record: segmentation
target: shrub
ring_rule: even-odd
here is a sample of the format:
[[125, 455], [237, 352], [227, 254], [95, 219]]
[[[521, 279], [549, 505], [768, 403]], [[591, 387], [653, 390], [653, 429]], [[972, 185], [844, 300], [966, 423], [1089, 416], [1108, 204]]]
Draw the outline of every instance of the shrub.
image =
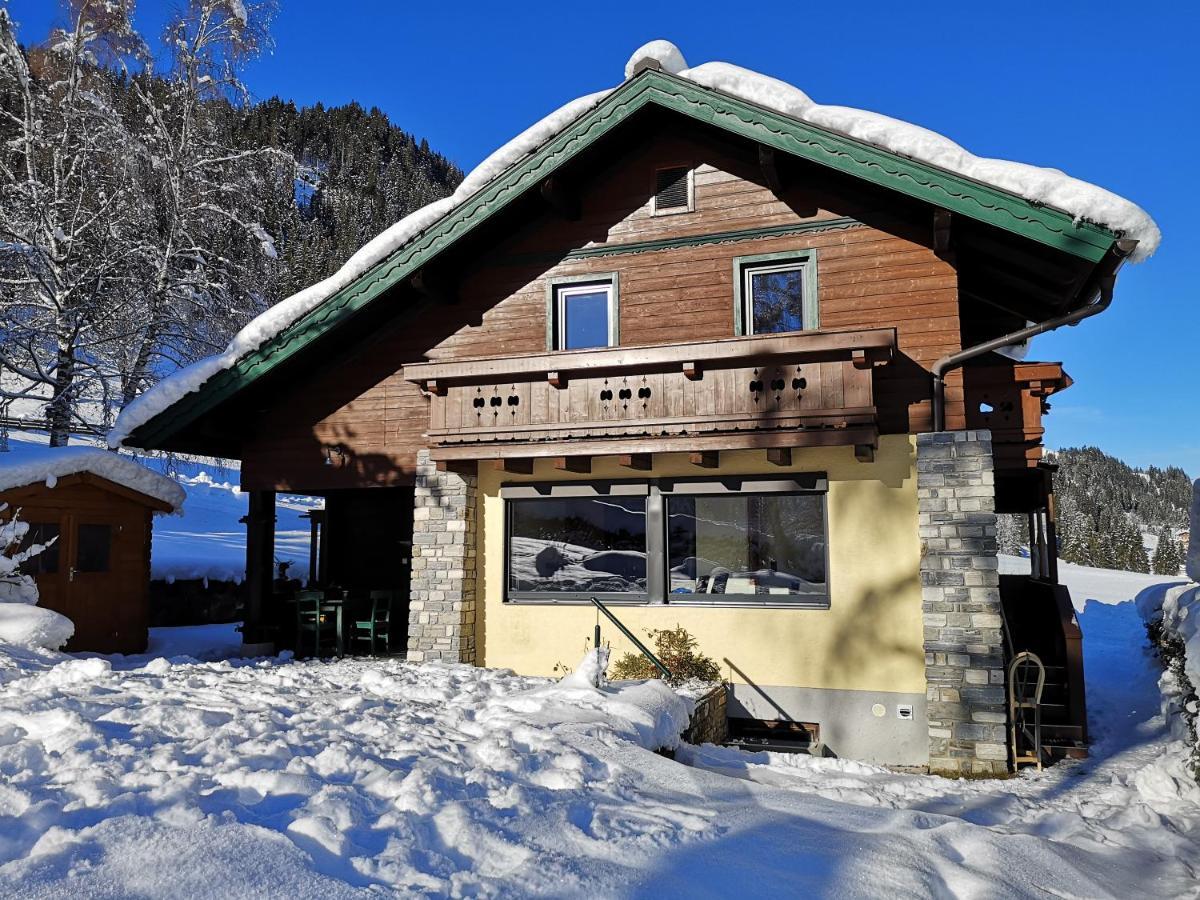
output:
[[[717, 682], [721, 680], [720, 668], [716, 662], [698, 650], [698, 642], [678, 623], [674, 629], [648, 629], [647, 633], [654, 645], [656, 654], [671, 673], [670, 683], [680, 684], [694, 679], [709, 682]], [[625, 653], [613, 666], [611, 677], [615, 680], [642, 680], [660, 677], [660, 673], [646, 657], [639, 653]]]

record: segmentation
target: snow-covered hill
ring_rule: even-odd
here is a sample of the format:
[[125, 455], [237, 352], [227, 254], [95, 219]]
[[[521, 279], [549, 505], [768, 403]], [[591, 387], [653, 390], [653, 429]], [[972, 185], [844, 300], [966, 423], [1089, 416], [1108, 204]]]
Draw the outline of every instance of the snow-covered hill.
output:
[[[245, 570], [245, 530], [238, 520], [247, 513], [248, 501], [237, 486], [237, 466], [212, 460], [167, 459], [156, 457], [139, 457], [138, 461], [149, 468], [174, 479], [183, 487], [187, 495], [180, 514], [155, 516], [152, 550], [152, 578], [169, 580], [206, 578], [216, 580], [242, 580]], [[293, 576], [306, 577], [309, 551], [309, 523], [302, 514], [322, 504], [319, 498], [280, 494], [278, 498], [275, 559], [292, 561]], [[0, 455], [0, 466], [29, 459], [47, 444], [47, 435], [34, 432], [16, 432], [9, 435], [9, 452]]]
[[[196, 663], [185, 658], [84, 659], [0, 648], [0, 894], [13, 896], [376, 897], [383, 895], [528, 897], [764, 896], [1167, 897], [1196, 896], [1195, 861], [1200, 855], [1200, 790], [1184, 769], [1186, 747], [1172, 738], [1159, 712], [1158, 663], [1147, 654], [1144, 628], [1130, 597], [1144, 577], [1064, 566], [1084, 627], [1093, 757], [1007, 780], [959, 781], [896, 772], [843, 760], [683, 748], [681, 765], [648, 750], [679, 723], [665, 694], [655, 704], [466, 666], [361, 660], [297, 663], [285, 659]], [[236, 650], [227, 626], [153, 631], [151, 648], [160, 653]]]

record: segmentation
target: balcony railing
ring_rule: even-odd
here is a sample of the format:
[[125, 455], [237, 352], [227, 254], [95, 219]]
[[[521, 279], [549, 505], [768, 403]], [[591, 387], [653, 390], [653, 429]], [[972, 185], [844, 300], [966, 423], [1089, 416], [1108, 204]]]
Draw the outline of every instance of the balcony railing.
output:
[[441, 460], [689, 451], [830, 444], [876, 445], [878, 436], [872, 384], [872, 367], [890, 362], [896, 350], [894, 328], [844, 332], [806, 332], [643, 347], [613, 348], [410, 364], [404, 367], [404, 379], [421, 385], [431, 399], [428, 437], [433, 458]]

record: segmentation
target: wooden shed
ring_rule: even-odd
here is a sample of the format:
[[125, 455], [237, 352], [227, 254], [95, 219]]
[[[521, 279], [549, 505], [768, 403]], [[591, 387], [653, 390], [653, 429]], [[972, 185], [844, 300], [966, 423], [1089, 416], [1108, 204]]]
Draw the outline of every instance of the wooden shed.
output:
[[62, 613], [76, 625], [74, 635], [65, 648], [68, 652], [133, 653], [145, 651], [148, 638], [150, 569], [153, 515], [173, 511], [182, 505], [184, 493], [177, 483], [119, 455], [92, 448], [47, 448], [31, 457], [22, 454], [13, 465], [6, 465], [0, 456], [0, 505], [7, 504], [0, 517], [7, 518], [17, 513], [30, 527], [23, 544], [54, 542], [21, 568], [36, 579], [40, 606]]

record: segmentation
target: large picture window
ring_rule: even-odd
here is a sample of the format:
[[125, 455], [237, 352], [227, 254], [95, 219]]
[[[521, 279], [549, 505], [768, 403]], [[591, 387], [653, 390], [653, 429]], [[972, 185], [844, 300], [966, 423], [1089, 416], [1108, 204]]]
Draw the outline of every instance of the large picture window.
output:
[[599, 595], [645, 595], [647, 576], [647, 505], [645, 496], [576, 496], [509, 500], [508, 505], [508, 575], [510, 596]]
[[716, 496], [673, 496], [667, 498], [667, 540], [670, 590], [673, 595], [695, 595], [688, 599], [777, 598], [825, 595], [826, 589], [824, 506], [821, 496], [802, 494], [743, 494]]
[[591, 597], [626, 602], [710, 604], [765, 604], [827, 606], [828, 596], [825, 477], [810, 474], [788, 478], [666, 479], [659, 481], [511, 485], [502, 488], [507, 517], [506, 552], [507, 600], [585, 602]]

